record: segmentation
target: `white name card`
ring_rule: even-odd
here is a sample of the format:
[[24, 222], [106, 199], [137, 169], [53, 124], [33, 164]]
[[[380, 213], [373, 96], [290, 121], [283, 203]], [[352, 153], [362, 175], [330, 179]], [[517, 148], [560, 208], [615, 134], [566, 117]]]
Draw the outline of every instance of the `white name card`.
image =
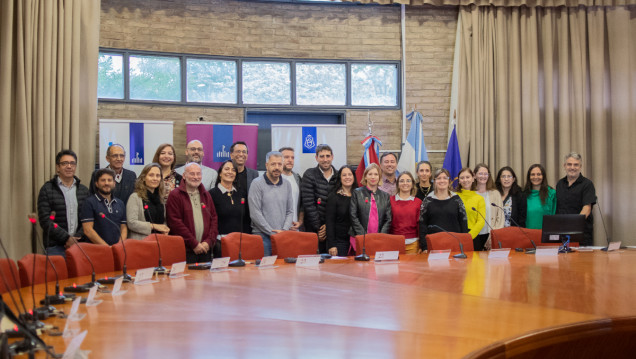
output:
[[502, 248], [500, 249], [491, 249], [488, 256], [489, 259], [496, 258], [506, 258], [508, 257], [510, 252], [510, 248]]
[[78, 295], [75, 300], [73, 302], [67, 318], [68, 318], [69, 321], [78, 321], [84, 318], [86, 314], [79, 314], [78, 311], [81, 301], [82, 298]]
[[95, 300], [95, 297], [97, 292], [98, 286], [96, 285], [89, 290], [89, 293], [87, 299], [86, 306], [96, 306], [103, 302], [101, 301], [103, 300]]
[[428, 257], [428, 261], [435, 260], [448, 259], [450, 256], [451, 250], [449, 249], [447, 250], [433, 250], [429, 251]]
[[227, 270], [229, 264], [230, 258], [231, 257], [225, 257], [221, 258], [214, 258], [211, 264], [210, 272], [211, 271], [220, 271]]
[[542, 247], [537, 247], [535, 255], [538, 256], [557, 256], [558, 254], [559, 247], [555, 246], [540, 246]]
[[560, 241], [560, 236], [558, 235], [549, 235], [549, 240], [552, 241]]
[[622, 242], [621, 241], [618, 241], [614, 242], [610, 242], [608, 246], [608, 251], [612, 251], [619, 250]]
[[399, 258], [399, 251], [380, 251], [375, 253], [375, 257], [374, 258], [375, 262], [388, 261], [397, 261]]
[[80, 347], [87, 334], [87, 330], [85, 330], [73, 338], [68, 345], [63, 355], [62, 359], [69, 359], [84, 358], [87, 356], [81, 354]]
[[154, 273], [154, 267], [149, 267], [151, 268], [140, 269], [136, 271], [135, 279], [134, 284], [136, 285], [140, 285], [158, 282], [152, 280]]
[[319, 266], [321, 258], [321, 255], [301, 255], [297, 257], [296, 266], [302, 267], [306, 267]]
[[77, 296], [72, 305], [71, 309], [67, 318], [63, 332], [63, 338], [67, 338], [74, 337], [79, 331], [79, 325], [77, 322], [82, 319], [87, 315], [85, 314], [81, 314], [77, 313], [82, 297]]
[[267, 256], [262, 258], [260, 263], [259, 268], [273, 268], [276, 260], [277, 259], [277, 255], [273, 255], [275, 256]]
[[179, 278], [185, 276], [184, 272], [185, 270], [186, 263], [185, 261], [183, 262], [173, 263], [169, 275], [170, 278]]
[[125, 294], [128, 291], [126, 290], [121, 290], [121, 288], [123, 281], [123, 276], [121, 276], [115, 280], [111, 294], [113, 296], [117, 296]]

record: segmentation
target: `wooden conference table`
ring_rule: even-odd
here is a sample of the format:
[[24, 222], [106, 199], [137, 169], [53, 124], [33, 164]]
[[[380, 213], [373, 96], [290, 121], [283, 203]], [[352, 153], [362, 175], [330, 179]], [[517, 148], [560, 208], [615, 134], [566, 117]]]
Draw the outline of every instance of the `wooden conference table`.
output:
[[[116, 297], [106, 294], [97, 294], [104, 302], [95, 307], [80, 306], [80, 313], [88, 314], [79, 324], [89, 332], [81, 348], [92, 351], [90, 358], [249, 358], [253, 357], [308, 358], [459, 358], [497, 342], [552, 327], [585, 321], [612, 322], [612, 318], [636, 316], [636, 251], [571, 253], [550, 257], [537, 257], [512, 251], [508, 259], [489, 259], [486, 252], [468, 253], [468, 259], [427, 261], [427, 255], [402, 255], [398, 264], [376, 264], [372, 262], [355, 262], [352, 258], [328, 260], [316, 268], [300, 268], [280, 262], [275, 269], [260, 269], [252, 264], [218, 273], [206, 271], [187, 271], [189, 276], [173, 280], [162, 275], [159, 283], [137, 286], [125, 283], [126, 294]], [[60, 353], [66, 348], [63, 338], [43, 335], [43, 339]], [[54, 318], [46, 321], [64, 328], [65, 320]], [[25, 300], [30, 302], [30, 290], [24, 288]], [[83, 283], [87, 278], [64, 281]], [[68, 312], [70, 304], [58, 306]], [[36, 287], [36, 293], [44, 292], [41, 285]]]

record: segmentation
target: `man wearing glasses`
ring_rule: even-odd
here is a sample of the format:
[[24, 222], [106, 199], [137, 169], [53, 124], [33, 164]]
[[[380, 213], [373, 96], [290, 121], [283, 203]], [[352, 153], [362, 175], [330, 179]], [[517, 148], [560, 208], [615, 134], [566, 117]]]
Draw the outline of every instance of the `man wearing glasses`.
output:
[[[122, 145], [118, 144], [113, 144], [108, 147], [106, 155], [106, 159], [109, 164], [106, 168], [113, 170], [115, 174], [115, 187], [112, 193], [112, 197], [122, 200], [125, 206], [130, 196], [134, 191], [136, 178], [135, 172], [123, 168], [126, 156], [126, 153]], [[90, 188], [90, 193], [94, 194], [98, 192], [95, 186], [96, 180], [95, 176], [97, 171], [94, 171], [91, 177]]]
[[[201, 169], [202, 174], [202, 178], [201, 182], [204, 186], [206, 191], [208, 191], [213, 188], [217, 177], [217, 172], [213, 169], [209, 167], [203, 165], [202, 162], [204, 155], [204, 149], [202, 143], [198, 140], [191, 140], [186, 146], [185, 154], [187, 158], [186, 161], [186, 165], [189, 163], [197, 163]], [[186, 167], [185, 165], [175, 169], [177, 173], [183, 176]]]
[[[79, 240], [83, 233], [82, 227], [79, 223], [79, 210], [85, 200], [89, 195], [89, 191], [87, 187], [81, 184], [79, 179], [75, 175], [77, 164], [77, 156], [72, 150], [62, 150], [56, 156], [56, 175], [44, 184], [40, 190], [37, 203], [38, 214], [44, 237], [44, 245], [50, 255], [60, 255], [65, 256], [65, 249], [69, 247], [74, 243], [73, 239]], [[56, 213], [52, 217], [52, 212]]]

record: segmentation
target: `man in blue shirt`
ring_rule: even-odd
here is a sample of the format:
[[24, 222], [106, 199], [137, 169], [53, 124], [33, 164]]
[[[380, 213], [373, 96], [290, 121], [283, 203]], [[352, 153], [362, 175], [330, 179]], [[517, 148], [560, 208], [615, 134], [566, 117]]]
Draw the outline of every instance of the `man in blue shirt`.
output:
[[122, 200], [113, 197], [112, 192], [115, 185], [115, 173], [110, 169], [104, 168], [96, 171], [94, 178], [95, 193], [87, 198], [81, 210], [81, 221], [85, 236], [93, 243], [105, 245], [112, 245], [118, 242], [121, 238], [125, 239], [127, 235], [125, 205]]

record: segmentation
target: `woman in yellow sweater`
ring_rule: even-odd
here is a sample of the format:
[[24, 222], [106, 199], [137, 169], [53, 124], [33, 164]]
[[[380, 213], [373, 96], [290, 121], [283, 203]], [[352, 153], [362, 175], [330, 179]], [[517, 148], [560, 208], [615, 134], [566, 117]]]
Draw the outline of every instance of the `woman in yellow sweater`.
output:
[[[466, 167], [459, 172], [459, 184], [455, 191], [462, 200], [466, 209], [469, 232], [473, 240], [475, 251], [478, 247], [483, 249], [483, 244], [477, 243], [476, 240], [478, 235], [481, 231], [485, 223], [484, 217], [486, 213], [486, 207], [484, 198], [471, 189], [473, 185], [475, 177], [473, 172], [470, 168]], [[478, 211], [472, 211], [473, 207]], [[481, 217], [477, 212], [482, 213]]]

